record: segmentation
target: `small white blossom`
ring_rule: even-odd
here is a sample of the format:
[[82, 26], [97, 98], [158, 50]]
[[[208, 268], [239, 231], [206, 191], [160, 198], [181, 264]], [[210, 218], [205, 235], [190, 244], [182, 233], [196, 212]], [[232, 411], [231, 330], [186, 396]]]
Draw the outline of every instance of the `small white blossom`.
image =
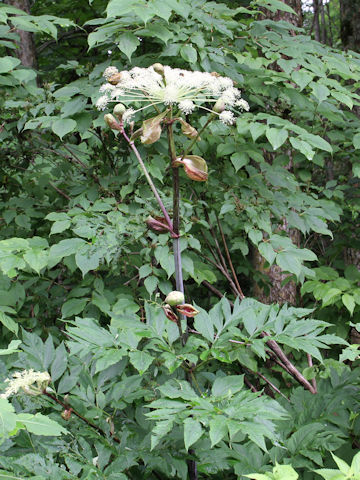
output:
[[248, 111], [250, 110], [250, 106], [249, 106], [248, 102], [243, 99], [239, 99], [235, 104], [237, 106], [246, 111]]
[[97, 100], [96, 105], [97, 109], [100, 110], [105, 110], [106, 107], [109, 102], [109, 97], [107, 95], [103, 95]]
[[135, 112], [136, 111], [132, 108], [130, 108], [126, 110], [122, 116], [122, 120], [124, 124], [125, 124], [130, 121], [130, 119], [134, 116]]
[[43, 390], [47, 387], [51, 379], [48, 372], [37, 372], [31, 369], [32, 370], [25, 370], [21, 372], [16, 372], [13, 374], [11, 379], [6, 379], [6, 383], [10, 383], [4, 393], [0, 395], [0, 398], [7, 398], [12, 395], [16, 394], [19, 390], [23, 390], [26, 394], [33, 395], [38, 395], [42, 394]]
[[187, 115], [191, 114], [194, 110], [196, 106], [191, 100], [184, 100], [180, 102], [179, 103], [178, 105], [180, 110], [186, 115]]
[[107, 84], [103, 84], [100, 88], [99, 91], [104, 94], [108, 93], [112, 94], [111, 93], [116, 87], [113, 85], [109, 83], [105, 83]]
[[113, 66], [110, 66], [106, 68], [103, 74], [103, 77], [107, 80], [113, 76], [118, 73], [118, 69], [117, 68]]
[[231, 111], [225, 110], [219, 115], [219, 117], [220, 121], [226, 125], [232, 125], [235, 121], [235, 119], [234, 115]]

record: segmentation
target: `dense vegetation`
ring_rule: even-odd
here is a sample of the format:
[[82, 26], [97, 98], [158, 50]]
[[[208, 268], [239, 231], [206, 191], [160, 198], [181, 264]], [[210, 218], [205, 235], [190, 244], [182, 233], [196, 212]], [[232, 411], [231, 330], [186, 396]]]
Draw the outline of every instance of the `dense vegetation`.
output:
[[[65, 479], [260, 479], [360, 479], [359, 436], [360, 431], [357, 317], [360, 311], [359, 181], [360, 175], [360, 54], [352, 50], [342, 51], [336, 7], [331, 3], [332, 40], [323, 43], [311, 38], [313, 14], [307, 11], [302, 29], [290, 1], [266, 0], [216, 2], [201, 0], [44, 0], [31, 4], [31, 14], [17, 8], [30, 2], [0, 1], [0, 116], [1, 162], [0, 319], [2, 331], [0, 357], [0, 478]], [[181, 112], [163, 102], [136, 114], [133, 125], [111, 116], [113, 104], [100, 111], [96, 108], [104, 72], [110, 65], [125, 72], [135, 67], [145, 68], [158, 64], [231, 78], [245, 102], [234, 110], [236, 121], [220, 122], [207, 98], [204, 110]], [[182, 290], [181, 271], [187, 308], [165, 306], [165, 297], [173, 290]], [[142, 159], [155, 187], [150, 186], [137, 158]], [[140, 108], [139, 98], [125, 107]]]

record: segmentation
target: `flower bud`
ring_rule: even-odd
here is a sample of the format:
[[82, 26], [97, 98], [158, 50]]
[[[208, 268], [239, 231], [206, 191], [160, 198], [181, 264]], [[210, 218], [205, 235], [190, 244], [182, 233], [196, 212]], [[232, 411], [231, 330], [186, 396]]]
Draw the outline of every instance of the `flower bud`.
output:
[[120, 82], [121, 78], [121, 74], [120, 72], [113, 75], [109, 78], [108, 77], [108, 82], [113, 85], [117, 85]]
[[104, 117], [104, 119], [107, 125], [112, 129], [119, 130], [119, 126], [120, 127], [114, 116], [111, 114], [105, 114]]
[[115, 106], [113, 110], [113, 114], [120, 120], [122, 119], [122, 117], [126, 110], [126, 107], [122, 104], [120, 103], [116, 105]]
[[164, 75], [164, 66], [160, 63], [157, 63], [153, 64], [153, 67], [154, 71], [162, 76]]
[[165, 303], [169, 304], [170, 306], [174, 306], [182, 304], [184, 302], [185, 298], [183, 293], [179, 291], [173, 291], [169, 293], [165, 299]]
[[170, 230], [169, 226], [168, 226], [165, 218], [157, 216], [155, 217], [150, 216], [146, 219], [146, 223], [149, 229], [156, 232], [167, 232]]
[[70, 409], [66, 409], [62, 411], [61, 416], [64, 420], [68, 421], [69, 420], [71, 416], [72, 408], [68, 408]]
[[183, 304], [181, 305], [177, 305], [176, 308], [179, 313], [187, 317], [191, 318], [196, 316], [196, 315], [201, 312], [194, 308], [191, 304]]
[[225, 109], [226, 108], [224, 100], [221, 98], [219, 98], [215, 104], [213, 108], [213, 112], [214, 111], [217, 113], [222, 113]]
[[167, 318], [175, 323], [179, 322], [178, 321], [178, 318], [176, 314], [173, 311], [170, 306], [170, 305], [167, 304], [162, 307], [165, 314]]
[[185, 161], [188, 159], [184, 159], [183, 163], [185, 172], [188, 177], [189, 178], [195, 181], [206, 181], [208, 178], [208, 173], [197, 168], [191, 163]]

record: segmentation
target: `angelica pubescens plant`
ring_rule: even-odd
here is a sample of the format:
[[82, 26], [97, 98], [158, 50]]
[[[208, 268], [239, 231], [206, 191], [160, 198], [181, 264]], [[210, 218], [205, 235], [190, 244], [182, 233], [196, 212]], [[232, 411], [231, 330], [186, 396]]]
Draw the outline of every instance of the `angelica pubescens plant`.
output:
[[[180, 219], [179, 214], [180, 200], [179, 169], [181, 165], [189, 179], [196, 181], [206, 181], [208, 177], [208, 169], [206, 161], [201, 156], [189, 154], [202, 133], [213, 120], [217, 119], [226, 125], [232, 125], [236, 119], [236, 109], [249, 111], [249, 105], [241, 96], [241, 92], [234, 86], [234, 82], [229, 78], [213, 73], [194, 71], [189, 71], [162, 65], [158, 63], [148, 68], [136, 67], [128, 71], [118, 71], [116, 67], [108, 67], [103, 75], [107, 81], [100, 89], [101, 96], [96, 103], [98, 110], [105, 110], [112, 102], [117, 103], [112, 114], [105, 114], [105, 122], [113, 129], [119, 131], [135, 154], [146, 178], [162, 211], [163, 217], [149, 218], [147, 224], [156, 231], [164, 231], [168, 230], [173, 239], [173, 246], [175, 269], [176, 290], [184, 293], [180, 245]], [[173, 174], [173, 210], [171, 219], [152, 180], [134, 141], [138, 138], [144, 144], [152, 144], [159, 140], [163, 130], [165, 125], [168, 139], [170, 160]], [[176, 151], [173, 128], [176, 122], [180, 123], [182, 133], [192, 141], [179, 156]], [[198, 132], [184, 117], [198, 109], [205, 111], [209, 116], [202, 129]], [[125, 129], [130, 123], [136, 124], [140, 113], [149, 109], [155, 110], [156, 116], [142, 120], [142, 127], [129, 136]]]

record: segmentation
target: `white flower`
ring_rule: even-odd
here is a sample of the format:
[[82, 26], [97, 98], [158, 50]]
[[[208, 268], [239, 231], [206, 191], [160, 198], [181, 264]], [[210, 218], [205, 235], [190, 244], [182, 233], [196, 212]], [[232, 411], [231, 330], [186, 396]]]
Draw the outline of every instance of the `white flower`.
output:
[[109, 97], [107, 95], [103, 95], [97, 100], [96, 105], [97, 109], [100, 110], [105, 110], [106, 107], [109, 102]]
[[246, 111], [248, 111], [250, 110], [250, 106], [249, 106], [248, 102], [243, 99], [239, 99], [235, 104], [237, 106]]
[[48, 385], [51, 379], [48, 372], [36, 372], [32, 370], [25, 370], [21, 372], [15, 372], [12, 379], [6, 379], [6, 381], [9, 385], [4, 393], [0, 395], [0, 398], [7, 398], [12, 395], [16, 394], [21, 389], [26, 393], [32, 395], [41, 395]]
[[113, 76], [118, 73], [118, 69], [117, 68], [113, 66], [110, 66], [106, 68], [103, 74], [103, 77], [107, 80]]
[[107, 84], [103, 84], [100, 88], [99, 91], [104, 94], [107, 93], [111, 93], [116, 87], [113, 85], [109, 83], [105, 83]]
[[225, 110], [223, 112], [219, 114], [219, 117], [220, 121], [226, 125], [231, 125], [235, 122], [235, 118], [233, 113], [231, 111]]
[[[213, 73], [194, 71], [194, 72], [166, 66], [156, 65], [156, 72], [153, 67], [145, 68], [135, 67], [131, 70], [118, 72], [115, 67], [108, 67], [103, 75], [108, 79], [117, 72], [119, 79], [115, 89], [102, 87], [101, 92], [105, 94], [96, 104], [97, 108], [105, 109], [107, 102], [120, 101], [126, 105], [133, 103], [140, 104], [140, 107], [132, 113], [161, 104], [167, 106], [178, 107], [181, 113], [190, 115], [197, 107], [212, 112], [207, 104], [215, 104], [220, 97], [227, 107], [234, 107], [241, 98], [241, 93], [234, 85], [233, 81], [229, 78]], [[228, 123], [234, 121], [229, 112], [221, 117], [227, 119]], [[243, 100], [239, 105], [243, 109], [247, 108]], [[108, 97], [106, 103], [104, 96]]]
[[130, 108], [126, 110], [122, 116], [122, 120], [124, 124], [130, 121], [130, 119], [134, 116], [135, 112], [135, 110], [131, 108]]
[[180, 110], [186, 115], [191, 114], [195, 108], [197, 106], [190, 100], [184, 100], [180, 102], [179, 103], [178, 105]]

